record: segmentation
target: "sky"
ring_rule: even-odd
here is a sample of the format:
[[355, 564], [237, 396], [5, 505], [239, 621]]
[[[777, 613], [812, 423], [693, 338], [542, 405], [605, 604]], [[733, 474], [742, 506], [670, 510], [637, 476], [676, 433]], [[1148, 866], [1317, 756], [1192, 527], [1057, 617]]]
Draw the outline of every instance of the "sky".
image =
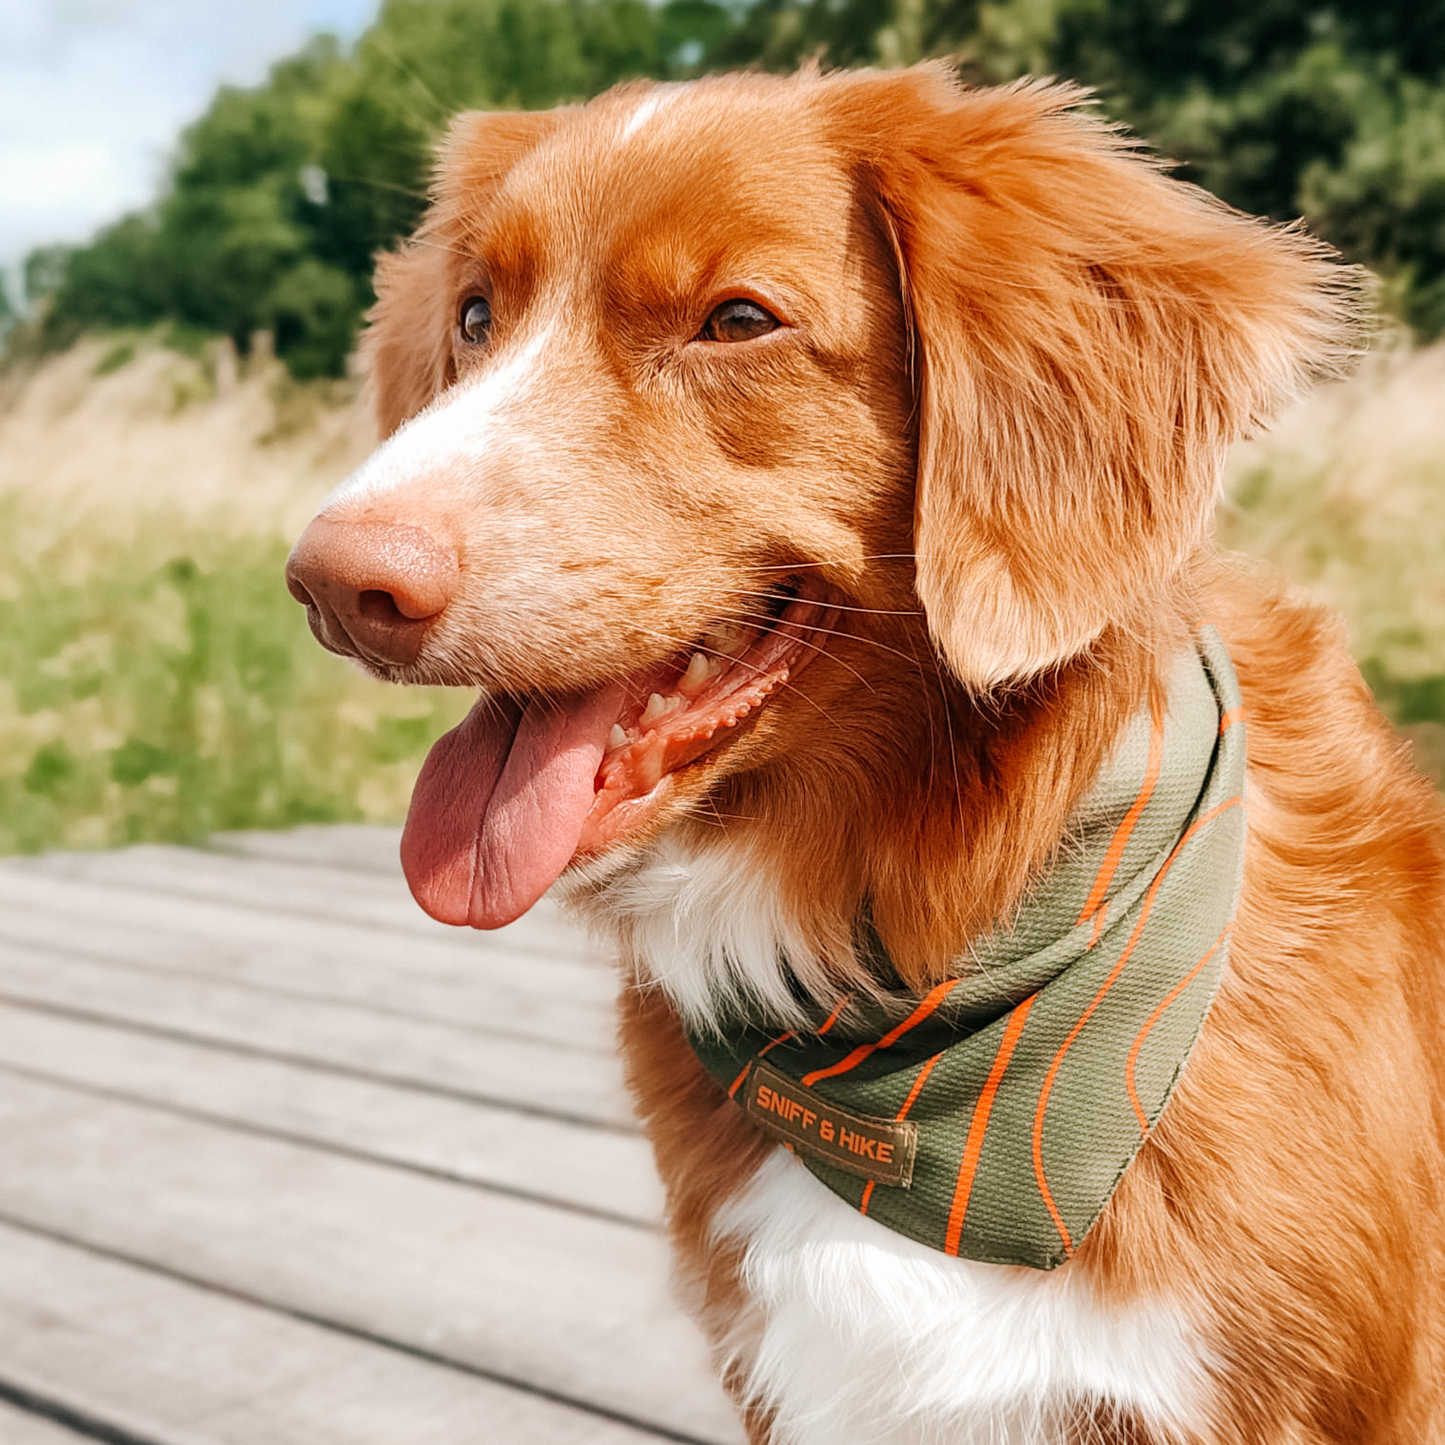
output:
[[262, 81], [270, 64], [297, 49], [311, 35], [324, 29], [350, 41], [373, 20], [381, 0], [0, 0], [0, 268], [9, 272], [13, 291], [16, 266], [32, 248], [46, 243], [84, 241], [100, 226], [154, 198], [181, 128], [202, 113], [219, 83], [252, 84]]

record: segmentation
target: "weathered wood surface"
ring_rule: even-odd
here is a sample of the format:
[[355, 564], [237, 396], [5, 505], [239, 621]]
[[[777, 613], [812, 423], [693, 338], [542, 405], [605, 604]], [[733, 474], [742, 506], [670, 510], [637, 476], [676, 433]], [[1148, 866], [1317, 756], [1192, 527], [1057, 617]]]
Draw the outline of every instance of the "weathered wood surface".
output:
[[446, 929], [427, 920], [408, 897], [387, 830], [344, 828], [224, 837], [206, 849], [154, 848], [0, 861], [0, 1445], [57, 1445], [86, 1438], [141, 1445], [629, 1445], [662, 1439], [733, 1445], [743, 1436], [708, 1369], [699, 1336], [669, 1299], [659, 1184], [627, 1109], [611, 1038], [613, 979], [608, 965], [546, 906], [493, 936]]

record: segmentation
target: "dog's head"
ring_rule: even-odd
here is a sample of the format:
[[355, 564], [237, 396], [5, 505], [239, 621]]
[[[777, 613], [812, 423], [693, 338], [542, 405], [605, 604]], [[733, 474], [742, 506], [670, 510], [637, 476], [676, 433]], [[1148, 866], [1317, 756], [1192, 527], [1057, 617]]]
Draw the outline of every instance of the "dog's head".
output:
[[1242, 218], [1163, 174], [1056, 85], [962, 91], [938, 65], [894, 73], [730, 77], [682, 86], [625, 86], [584, 107], [533, 115], [471, 114], [457, 120], [441, 156], [434, 204], [414, 241], [381, 261], [368, 350], [385, 444], [332, 498], [292, 555], [290, 580], [322, 642], [394, 680], [476, 686], [484, 700], [434, 752], [419, 783], [403, 853], [417, 895], [439, 918], [489, 927], [518, 915], [573, 861], [640, 839], [677, 814], [742, 801], [767, 771], [867, 776], [924, 686], [983, 697], [1059, 667], [1112, 629], [1147, 633], [1205, 535], [1225, 448], [1335, 354], [1344, 310], [1337, 273], [1305, 238]]

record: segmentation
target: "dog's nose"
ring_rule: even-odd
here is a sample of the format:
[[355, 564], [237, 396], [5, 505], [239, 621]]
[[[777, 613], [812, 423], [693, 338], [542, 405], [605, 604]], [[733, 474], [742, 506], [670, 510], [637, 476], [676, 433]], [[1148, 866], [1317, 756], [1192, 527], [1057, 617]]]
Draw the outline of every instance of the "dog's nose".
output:
[[456, 595], [460, 570], [456, 545], [416, 525], [379, 521], [346, 522], [316, 517], [305, 530], [288, 559], [286, 574], [289, 591], [308, 608], [308, 620], [318, 640], [332, 651], [377, 662], [404, 665], [415, 661], [429, 626]]

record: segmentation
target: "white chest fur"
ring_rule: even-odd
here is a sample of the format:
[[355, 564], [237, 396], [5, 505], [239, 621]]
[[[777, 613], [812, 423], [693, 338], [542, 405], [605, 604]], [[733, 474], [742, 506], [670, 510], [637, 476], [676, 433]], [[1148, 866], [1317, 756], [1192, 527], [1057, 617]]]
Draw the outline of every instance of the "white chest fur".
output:
[[1189, 1425], [1199, 1426], [1206, 1387], [1202, 1351], [1179, 1311], [1161, 1303], [1110, 1309], [1098, 1301], [1089, 1281], [1069, 1265], [1048, 1273], [952, 1259], [894, 1233], [853, 1211], [781, 1148], [713, 1222], [716, 1236], [744, 1246], [744, 1280], [756, 1312], [730, 1345], [755, 1397], [776, 1412], [775, 1445], [1062, 1445], [1080, 1409], [1104, 1404], [1134, 1411], [1163, 1437], [1189, 1437]]
[[[781, 1148], [713, 1220], [714, 1235], [744, 1247], [744, 1281], [752, 1307], [725, 1345], [756, 1399], [775, 1412], [775, 1445], [1063, 1445], [1079, 1412], [1103, 1405], [1135, 1412], [1163, 1439], [1189, 1439], [1207, 1413], [1208, 1379], [1205, 1351], [1179, 1308], [1163, 1301], [1109, 1308], [1075, 1266], [1044, 1272], [956, 1260], [907, 1239], [856, 1213]], [[666, 833], [647, 855], [614, 872], [597, 868], [573, 901], [623, 934], [645, 980], [664, 989], [685, 1017], [702, 1028], [731, 1006], [785, 1020], [796, 1006], [783, 966], [817, 970], [770, 881], [771, 869], [734, 845], [704, 847]]]

